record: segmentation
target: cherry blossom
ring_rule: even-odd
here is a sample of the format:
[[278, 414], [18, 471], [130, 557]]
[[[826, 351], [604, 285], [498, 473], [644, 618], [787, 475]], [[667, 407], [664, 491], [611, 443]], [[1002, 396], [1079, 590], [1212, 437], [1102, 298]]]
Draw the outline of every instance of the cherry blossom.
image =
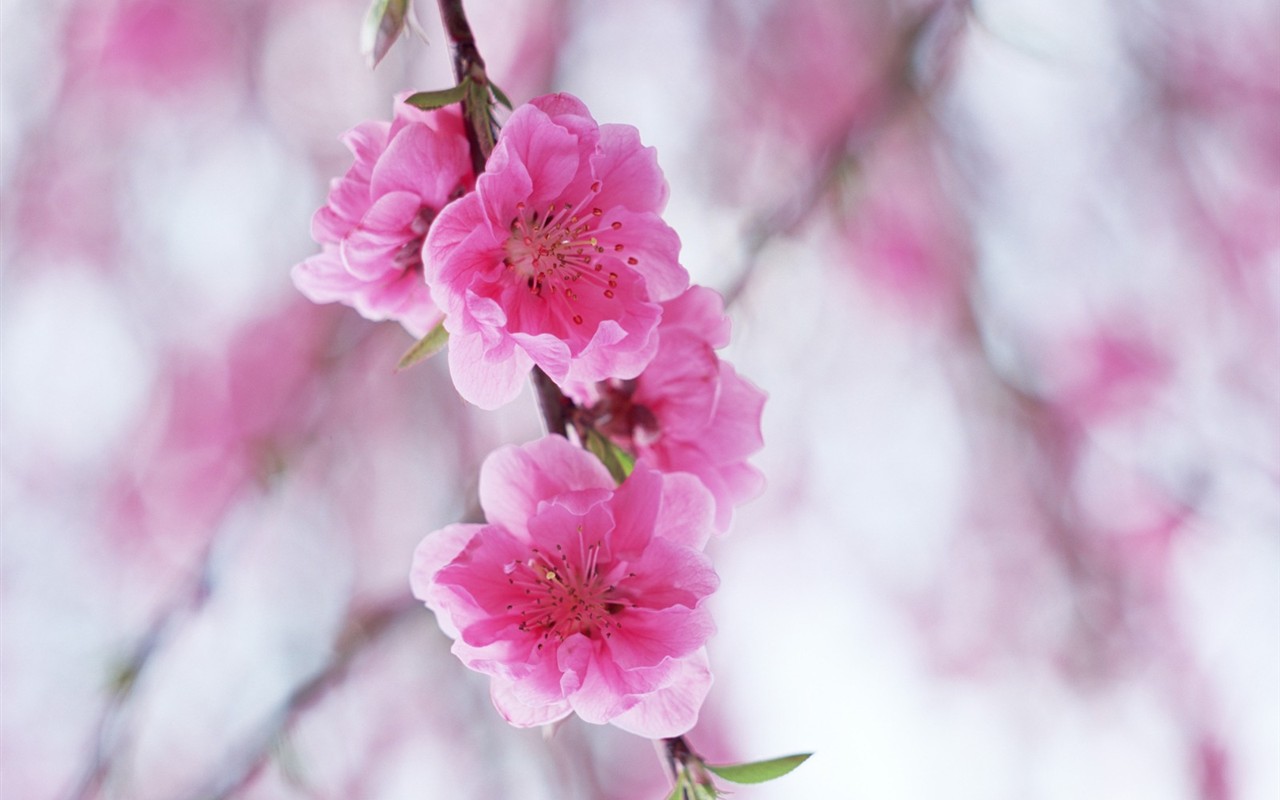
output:
[[449, 358], [452, 377], [462, 397], [484, 408], [495, 408], [513, 399], [535, 363], [558, 383], [635, 377], [654, 356], [661, 302], [676, 296], [688, 285], [688, 275], [678, 261], [679, 238], [659, 217], [668, 193], [653, 149], [642, 146], [637, 130], [628, 125], [598, 125], [578, 98], [560, 94], [541, 97], [515, 110], [504, 128], [474, 191], [444, 209], [428, 234], [425, 253], [427, 280], [451, 336]]
[[691, 475], [663, 474], [642, 464], [618, 487], [596, 458], [553, 434], [523, 446], [505, 446], [489, 456], [481, 469], [480, 498], [488, 523], [451, 525], [428, 536], [418, 547], [411, 576], [414, 593], [434, 611], [443, 630], [455, 640], [453, 652], [471, 668], [491, 676], [492, 701], [506, 719], [520, 728], [549, 723], [575, 713], [590, 723], [608, 723], [650, 738], [677, 736], [692, 728], [711, 682], [704, 645], [715, 628], [701, 601], [718, 587], [718, 579], [702, 549], [711, 531], [713, 504], [709, 493]]
[[696, 285], [675, 299], [664, 303], [656, 357], [635, 380], [610, 380], [593, 386], [572, 388], [573, 394], [588, 407], [587, 415], [595, 426], [620, 446], [664, 471], [693, 473], [712, 493], [716, 501], [716, 528], [723, 533], [729, 527], [734, 507], [756, 496], [763, 487], [763, 476], [745, 460], [763, 447], [760, 421], [766, 395], [718, 357], [715, 350], [728, 344], [730, 324], [723, 311], [723, 299], [713, 290]]
[[420, 249], [430, 224], [445, 204], [468, 189], [472, 179], [468, 144], [457, 108], [426, 112], [405, 103], [399, 97], [392, 122], [370, 121], [353, 128], [342, 139], [356, 159], [344, 176], [332, 182], [327, 204], [316, 212], [312, 221], [312, 237], [323, 246], [320, 253], [293, 267], [292, 277], [299, 290], [314, 302], [340, 302], [354, 307], [363, 316], [372, 320], [396, 319], [414, 336], [422, 336], [439, 322], [441, 317], [424, 282]]

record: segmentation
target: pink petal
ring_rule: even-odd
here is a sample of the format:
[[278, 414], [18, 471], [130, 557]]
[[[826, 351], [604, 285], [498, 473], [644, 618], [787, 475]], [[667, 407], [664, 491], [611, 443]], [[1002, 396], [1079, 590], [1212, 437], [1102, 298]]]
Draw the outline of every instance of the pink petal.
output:
[[408, 229], [422, 208], [417, 195], [406, 192], [393, 192], [380, 197], [373, 203], [355, 228], [342, 240], [340, 249], [344, 265], [351, 274], [367, 280], [375, 279], [390, 271], [399, 272], [402, 268], [395, 260], [397, 253], [416, 236]]
[[515, 726], [524, 728], [547, 724], [563, 719], [572, 713], [572, 708], [568, 702], [562, 699], [547, 703], [529, 704], [523, 701], [518, 690], [524, 684], [493, 677], [490, 684], [490, 693], [493, 704], [506, 721]]
[[727, 346], [730, 340], [731, 322], [724, 312], [723, 299], [719, 293], [705, 286], [693, 285], [680, 295], [664, 303], [662, 327], [663, 331], [674, 330], [683, 330], [691, 332], [704, 340], [716, 350]]
[[664, 176], [657, 162], [656, 150], [641, 143], [638, 130], [630, 125], [606, 124], [600, 126], [598, 152], [590, 159], [594, 178], [602, 183], [595, 202], [602, 207], [623, 206], [635, 212], [661, 212], [667, 201], [668, 189]]
[[471, 169], [468, 143], [464, 138], [444, 137], [425, 125], [410, 125], [398, 133], [390, 142], [374, 168], [370, 182], [371, 194], [376, 197], [395, 191], [403, 191], [415, 194], [420, 200], [420, 204], [438, 210], [448, 203], [451, 195], [465, 179]]
[[642, 737], [656, 739], [683, 735], [696, 724], [700, 710], [713, 681], [704, 647], [680, 660], [677, 669], [671, 674], [669, 683], [665, 687], [641, 697], [630, 709], [610, 721], [621, 729]]
[[627, 578], [625, 592], [640, 609], [664, 609], [674, 606], [694, 607], [718, 588], [719, 580], [706, 554], [690, 547], [677, 544], [667, 539], [655, 537], [641, 558], [631, 561], [629, 565], [634, 575]]
[[749, 381], [739, 376], [730, 364], [722, 362], [720, 366], [720, 392], [715, 415], [715, 422], [707, 430], [701, 441], [704, 449], [720, 463], [726, 463], [743, 459], [759, 451], [764, 445], [761, 424], [763, 408], [768, 395]]
[[694, 609], [681, 606], [674, 606], [658, 610], [647, 608], [628, 609], [618, 615], [624, 627], [604, 643], [603, 648], [610, 661], [625, 671], [659, 666], [665, 659], [682, 657], [702, 647], [715, 631], [715, 625], [706, 609]]
[[[681, 243], [677, 233], [655, 213], [637, 213], [615, 206], [604, 214], [602, 228], [611, 231], [601, 239], [608, 245], [622, 244], [624, 248], [619, 257], [629, 270], [643, 277], [649, 300], [656, 302], [669, 301], [682, 293], [689, 287], [689, 275], [679, 261]], [[610, 226], [616, 221], [623, 224], [615, 234]], [[638, 262], [632, 266], [631, 258]]]
[[655, 535], [672, 542], [699, 549], [706, 545], [713, 527], [715, 503], [713, 496], [695, 476], [683, 473], [663, 475], [661, 500], [655, 526]]
[[291, 276], [295, 285], [306, 297], [314, 302], [321, 303], [335, 302], [345, 300], [350, 293], [362, 286], [364, 282], [346, 272], [336, 246], [325, 246], [321, 252], [294, 266], [291, 272]]
[[658, 417], [663, 435], [681, 438], [699, 437], [705, 434], [719, 404], [721, 363], [712, 347], [701, 338], [686, 330], [668, 330], [665, 318], [659, 332], [660, 339], [658, 352], [649, 366], [639, 378], [634, 396], [635, 402], [647, 407]]
[[448, 348], [448, 362], [455, 387], [464, 399], [483, 409], [490, 410], [499, 408], [517, 397], [532, 366], [532, 360], [521, 350], [517, 349], [507, 357], [488, 358], [489, 349], [480, 333], [462, 332], [451, 335]]
[[578, 173], [581, 160], [578, 137], [553, 122], [543, 111], [532, 105], [525, 105], [516, 110], [503, 128], [501, 140], [478, 183], [483, 189], [485, 202], [499, 221], [514, 214], [516, 202], [524, 202], [531, 208], [541, 208], [558, 198]]
[[456, 605], [456, 595], [440, 588], [435, 581], [436, 574], [458, 556], [483, 525], [473, 524], [453, 524], [433, 533], [424, 538], [415, 551], [410, 576], [410, 583], [414, 596], [425, 603], [436, 612], [438, 622], [446, 634], [452, 638], [458, 638], [458, 630], [453, 622], [453, 609]]
[[469, 284], [477, 251], [482, 251], [486, 262], [492, 259], [489, 249], [501, 246], [501, 242], [491, 235], [488, 223], [475, 193], [470, 193], [443, 208], [428, 230], [423, 250], [426, 281], [432, 288], [436, 303], [446, 309], [449, 297], [459, 297]]
[[611, 539], [614, 556], [623, 559], [636, 559], [641, 556], [656, 533], [655, 526], [663, 496], [664, 476], [641, 461], [629, 476], [617, 489], [611, 503], [615, 524]]
[[587, 489], [613, 490], [614, 480], [594, 456], [568, 442], [563, 436], [551, 435], [522, 446], [506, 446], [494, 451], [482, 464], [479, 482], [479, 497], [488, 519], [518, 533], [526, 530], [527, 521], [537, 512], [539, 504], [564, 493]]

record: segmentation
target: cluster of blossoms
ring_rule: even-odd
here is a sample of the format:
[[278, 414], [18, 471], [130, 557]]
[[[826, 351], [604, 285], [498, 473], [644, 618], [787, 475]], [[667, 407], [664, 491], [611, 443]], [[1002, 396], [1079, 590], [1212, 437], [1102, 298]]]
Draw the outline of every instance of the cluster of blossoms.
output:
[[660, 217], [668, 191], [654, 152], [630, 125], [599, 125], [576, 97], [558, 93], [516, 108], [503, 128], [482, 174], [473, 175], [462, 120], [455, 110], [420, 111], [399, 102], [392, 123], [365, 123], [346, 137], [356, 163], [333, 187], [312, 228], [323, 252], [294, 268], [294, 281], [312, 300], [348, 303], [369, 319], [395, 319], [420, 337], [442, 320], [449, 335], [449, 367], [459, 394], [484, 409], [514, 400], [535, 365], [561, 389], [577, 439], [601, 438], [635, 464], [626, 477], [611, 474], [597, 457], [559, 435], [497, 450], [483, 464], [479, 490], [486, 523], [452, 525], [427, 536], [417, 550], [411, 576], [413, 592], [433, 610], [463, 663], [491, 677], [491, 697], [504, 718], [521, 727], [550, 723], [572, 714], [653, 738], [678, 736], [691, 728], [712, 681], [704, 646], [715, 627], [702, 604], [719, 582], [703, 549], [711, 534], [727, 531], [734, 507], [759, 492], [762, 476], [745, 460], [762, 446], [759, 424], [765, 396], [716, 355], [730, 337], [720, 295], [690, 283], [679, 257], [679, 237]]

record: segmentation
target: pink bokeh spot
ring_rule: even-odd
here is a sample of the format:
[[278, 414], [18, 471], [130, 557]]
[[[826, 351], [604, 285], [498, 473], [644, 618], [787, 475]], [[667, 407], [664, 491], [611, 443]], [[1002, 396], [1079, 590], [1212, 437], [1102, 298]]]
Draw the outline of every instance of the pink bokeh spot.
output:
[[634, 377], [650, 362], [656, 349], [655, 329], [661, 314], [659, 303], [678, 295], [688, 284], [688, 275], [678, 260], [680, 239], [659, 217], [668, 193], [653, 150], [642, 145], [634, 127], [597, 124], [580, 101], [567, 94], [543, 96], [513, 112], [474, 191], [444, 209], [426, 239], [426, 279], [451, 335], [450, 366], [456, 388], [465, 399], [484, 408], [495, 408], [513, 399], [535, 363], [558, 383]]
[[428, 536], [417, 548], [411, 578], [414, 594], [434, 611], [443, 630], [455, 640], [453, 652], [469, 667], [490, 676], [492, 701], [504, 718], [519, 728], [545, 724], [575, 713], [589, 723], [608, 724], [655, 739], [683, 734], [694, 725], [711, 682], [704, 646], [715, 627], [701, 602], [718, 587], [718, 579], [702, 549], [712, 528], [713, 502], [705, 488], [690, 475], [665, 475], [642, 465], [619, 487], [595, 458], [556, 435], [521, 446], [507, 446], [490, 455], [482, 468], [480, 492], [488, 523], [451, 525]]
[[413, 336], [423, 336], [442, 318], [423, 279], [422, 244], [433, 219], [448, 202], [465, 192], [472, 182], [469, 149], [459, 112], [454, 108], [426, 112], [405, 103], [399, 97], [392, 122], [365, 122], [348, 132], [342, 139], [356, 159], [346, 174], [332, 182], [326, 205], [317, 211], [312, 221], [312, 236], [323, 247], [320, 253], [295, 266], [291, 275], [298, 289], [315, 303], [339, 302], [353, 307], [368, 320], [398, 320]]

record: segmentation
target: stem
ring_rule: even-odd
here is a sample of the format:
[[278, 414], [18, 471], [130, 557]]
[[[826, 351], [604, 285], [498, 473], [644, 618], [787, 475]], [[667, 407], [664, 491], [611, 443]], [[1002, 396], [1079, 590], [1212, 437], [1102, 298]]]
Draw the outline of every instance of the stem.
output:
[[479, 52], [462, 4], [461, 0], [438, 0], [443, 26], [451, 44], [455, 77], [460, 85], [465, 79], [481, 91], [468, 91], [463, 100], [464, 119], [466, 123], [466, 133], [470, 146], [473, 168], [477, 176], [482, 173], [494, 145], [494, 138], [490, 110], [490, 98], [484, 61]]
[[[471, 82], [463, 100], [464, 122], [471, 153], [473, 167], [477, 175], [483, 172], [495, 141], [491, 109], [492, 103], [484, 61], [480, 54], [460, 0], [438, 0], [443, 25], [452, 47], [455, 78], [461, 84], [464, 80]], [[534, 366], [532, 378], [545, 428], [550, 433], [567, 435], [568, 417], [574, 405], [542, 370]]]
[[567, 436], [568, 416], [574, 404], [563, 394], [559, 388], [541, 368], [534, 366], [532, 374], [532, 380], [537, 395], [539, 407], [547, 432]]

